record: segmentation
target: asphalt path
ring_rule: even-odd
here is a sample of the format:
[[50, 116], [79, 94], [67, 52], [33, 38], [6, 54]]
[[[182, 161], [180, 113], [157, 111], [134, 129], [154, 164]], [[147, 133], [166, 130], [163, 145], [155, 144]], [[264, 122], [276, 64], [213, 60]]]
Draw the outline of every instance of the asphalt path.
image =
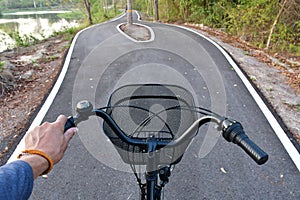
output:
[[[199, 35], [185, 29], [165, 24], [138, 22], [149, 27], [155, 35], [152, 42], [134, 42], [123, 35], [116, 27], [124, 21], [125, 17], [119, 19], [92, 27], [80, 34], [75, 45], [71, 58], [68, 71], [60, 89], [44, 120], [53, 122], [60, 113], [68, 115], [74, 114], [74, 106], [78, 100], [88, 99], [98, 106], [106, 106], [110, 94], [114, 89], [126, 84], [151, 83], [159, 83], [180, 85], [188, 89], [194, 95], [196, 104], [213, 110], [224, 115], [235, 118], [242, 123], [249, 137], [265, 150], [269, 155], [269, 160], [265, 165], [259, 166], [246, 155], [238, 146], [227, 142], [209, 126], [204, 127], [193, 141], [181, 161], [175, 168], [164, 192], [165, 199], [300, 199], [300, 174], [266, 119], [239, 77], [221, 52], [207, 40]], [[64, 158], [49, 175], [48, 179], [39, 178], [35, 183], [32, 199], [138, 199], [139, 189], [134, 176], [122, 162], [101, 130], [101, 122], [91, 119], [89, 123], [82, 123], [79, 127], [79, 134], [73, 138]]]

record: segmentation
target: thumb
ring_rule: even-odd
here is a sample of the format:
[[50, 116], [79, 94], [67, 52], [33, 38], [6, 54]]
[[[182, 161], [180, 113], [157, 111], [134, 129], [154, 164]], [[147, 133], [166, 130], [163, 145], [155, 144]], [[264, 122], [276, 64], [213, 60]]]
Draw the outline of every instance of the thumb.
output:
[[69, 143], [69, 142], [72, 138], [78, 131], [78, 128], [74, 127], [69, 129], [64, 133], [64, 137], [65, 137], [67, 143]]

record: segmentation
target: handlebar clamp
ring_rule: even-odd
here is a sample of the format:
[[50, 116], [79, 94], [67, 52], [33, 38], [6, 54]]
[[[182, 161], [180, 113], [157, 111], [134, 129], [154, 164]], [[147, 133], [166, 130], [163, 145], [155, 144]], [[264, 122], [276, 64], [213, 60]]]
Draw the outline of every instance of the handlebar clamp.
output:
[[[226, 119], [222, 122], [222, 132], [223, 136], [228, 142], [232, 142], [236, 144], [238, 142], [235, 139], [237, 135], [239, 135], [244, 134], [242, 125], [238, 122], [234, 120]], [[233, 131], [234, 130], [236, 131]]]

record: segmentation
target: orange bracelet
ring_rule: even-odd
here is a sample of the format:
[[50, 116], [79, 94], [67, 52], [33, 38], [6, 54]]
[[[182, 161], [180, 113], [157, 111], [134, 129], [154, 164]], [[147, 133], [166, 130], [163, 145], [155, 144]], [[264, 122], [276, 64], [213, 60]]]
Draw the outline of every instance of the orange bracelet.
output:
[[23, 150], [21, 155], [20, 153], [17, 158], [19, 159], [20, 158], [24, 155], [29, 154], [33, 155], [37, 155], [41, 156], [47, 160], [49, 164], [49, 168], [44, 172], [40, 175], [45, 175], [47, 174], [53, 169], [54, 163], [50, 157], [45, 153], [41, 151], [37, 150], [30, 149], [28, 150]]

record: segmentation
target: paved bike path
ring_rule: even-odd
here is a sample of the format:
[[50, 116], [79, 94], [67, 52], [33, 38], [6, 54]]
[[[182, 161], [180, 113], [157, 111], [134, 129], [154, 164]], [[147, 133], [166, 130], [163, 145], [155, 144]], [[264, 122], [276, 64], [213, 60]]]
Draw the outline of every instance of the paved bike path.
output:
[[[75, 45], [68, 72], [58, 94], [44, 120], [54, 120], [59, 113], [72, 114], [74, 109], [74, 103], [85, 98], [93, 102], [98, 106], [105, 106], [113, 89], [127, 83], [146, 83], [155, 81], [162, 83], [181, 84], [191, 91], [196, 98], [196, 103], [204, 107], [208, 107], [220, 113], [238, 119], [243, 125], [249, 137], [265, 150], [269, 155], [269, 161], [264, 166], [258, 166], [237, 146], [227, 142], [216, 134], [207, 135], [208, 126], [201, 130], [185, 154], [183, 159], [175, 168], [165, 190], [165, 199], [299, 199], [300, 173], [291, 160], [270, 126], [246, 88], [228, 62], [216, 47], [199, 35], [177, 27], [155, 23], [144, 23], [152, 29], [155, 35], [154, 42], [133, 42], [120, 33], [116, 27], [126, 19], [122, 18], [115, 21], [95, 26], [81, 33]], [[89, 131], [89, 125], [81, 125], [79, 135], [74, 137], [64, 158], [49, 175], [48, 179], [38, 178], [31, 199], [138, 199], [138, 187], [134, 175], [128, 172], [125, 165], [118, 161], [107, 140], [103, 135], [99, 124], [99, 135], [82, 134]]]

